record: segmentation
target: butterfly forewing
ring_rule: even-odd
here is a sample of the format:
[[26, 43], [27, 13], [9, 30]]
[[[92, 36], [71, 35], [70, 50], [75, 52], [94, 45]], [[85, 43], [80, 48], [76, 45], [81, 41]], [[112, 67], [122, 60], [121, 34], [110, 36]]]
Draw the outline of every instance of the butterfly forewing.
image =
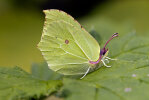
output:
[[63, 74], [71, 75], [76, 74], [84, 74], [89, 66], [90, 68], [89, 60], [95, 61], [98, 60], [100, 51], [100, 48], [96, 40], [87, 32], [82, 28], [81, 28], [80, 24], [76, 21], [69, 15], [61, 11], [55, 10], [48, 10], [44, 11], [46, 15], [46, 19], [43, 31], [43, 34], [40, 43], [38, 44], [39, 48], [41, 51], [50, 68], [53, 70]]

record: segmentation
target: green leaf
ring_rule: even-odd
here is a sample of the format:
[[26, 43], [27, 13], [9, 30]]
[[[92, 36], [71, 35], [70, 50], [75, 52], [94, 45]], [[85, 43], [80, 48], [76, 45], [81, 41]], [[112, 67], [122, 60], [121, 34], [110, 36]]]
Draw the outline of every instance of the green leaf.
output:
[[41, 96], [45, 96], [49, 95], [54, 92], [58, 90], [61, 87], [62, 83], [60, 80], [47, 80], [47, 81], [36, 78], [24, 71], [18, 67], [12, 68], [6, 68], [0, 67], [0, 100], [25, 100], [23, 99], [28, 100], [30, 98], [39, 98]]
[[107, 64], [113, 66], [110, 68], [102, 67], [97, 70], [96, 71], [89, 74], [82, 80], [74, 80], [66, 78], [65, 77], [64, 84], [64, 88], [68, 90], [71, 94], [65, 99], [68, 100], [79, 100], [148, 100], [149, 96], [149, 91], [148, 93], [149, 87], [149, 42], [148, 38], [144, 37], [138, 37], [134, 34], [128, 34], [128, 35], [121, 37], [119, 37], [119, 39], [112, 41], [112, 42], [109, 46], [109, 48], [110, 52], [109, 57], [119, 59], [115, 61], [111, 61], [111, 62]]
[[63, 75], [59, 74], [55, 72], [50, 69], [49, 68], [47, 64], [48, 63], [39, 63], [41, 64], [34, 63], [31, 68], [32, 74], [33, 76], [39, 79], [46, 80], [57, 80], [61, 79]]

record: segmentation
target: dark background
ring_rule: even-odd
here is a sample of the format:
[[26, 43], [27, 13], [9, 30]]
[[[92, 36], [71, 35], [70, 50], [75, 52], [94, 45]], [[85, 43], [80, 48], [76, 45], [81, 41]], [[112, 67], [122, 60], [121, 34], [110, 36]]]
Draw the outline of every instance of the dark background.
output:
[[24, 9], [24, 8], [29, 10], [32, 9], [36, 9], [40, 11], [44, 10], [45, 9], [59, 9], [64, 11], [68, 13], [77, 18], [77, 17], [84, 16], [94, 9], [97, 5], [100, 6], [98, 5], [102, 5], [102, 3], [105, 3], [109, 0], [11, 0], [11, 4], [12, 3], [14, 7], [19, 8]]

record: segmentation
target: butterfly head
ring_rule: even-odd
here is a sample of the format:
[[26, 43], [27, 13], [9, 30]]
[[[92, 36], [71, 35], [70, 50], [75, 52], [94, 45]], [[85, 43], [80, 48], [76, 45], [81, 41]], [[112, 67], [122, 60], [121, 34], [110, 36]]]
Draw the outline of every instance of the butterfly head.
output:
[[114, 38], [118, 36], [118, 33], [114, 33], [110, 38], [105, 44], [104, 46], [100, 51], [99, 59], [96, 61], [89, 61], [90, 64], [98, 64], [103, 57], [108, 55], [108, 51], [109, 51], [107, 47], [106, 49], [107, 44]]

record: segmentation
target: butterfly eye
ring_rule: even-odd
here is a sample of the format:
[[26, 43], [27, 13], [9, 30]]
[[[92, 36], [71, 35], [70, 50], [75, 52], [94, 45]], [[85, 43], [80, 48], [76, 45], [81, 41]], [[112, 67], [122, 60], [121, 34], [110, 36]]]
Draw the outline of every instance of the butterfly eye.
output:
[[65, 42], [67, 45], [69, 42], [69, 40], [66, 39]]

